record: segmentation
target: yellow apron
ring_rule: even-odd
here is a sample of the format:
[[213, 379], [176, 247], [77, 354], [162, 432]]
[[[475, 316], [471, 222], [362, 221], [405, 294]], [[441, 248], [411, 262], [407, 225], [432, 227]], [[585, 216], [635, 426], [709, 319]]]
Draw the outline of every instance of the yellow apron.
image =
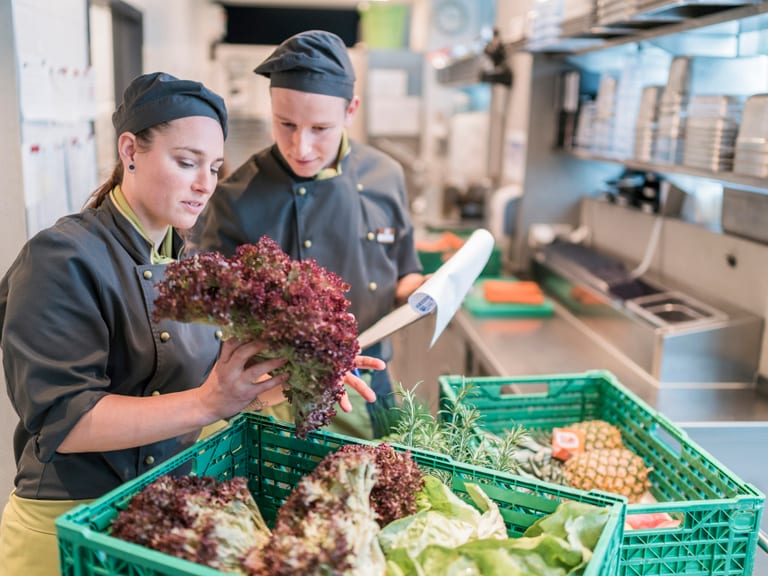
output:
[[12, 493], [5, 507], [0, 524], [0, 575], [53, 576], [60, 574], [59, 561], [59, 551], [54, 519], [80, 504], [88, 503], [93, 500], [64, 501], [34, 500], [21, 498]]
[[[369, 440], [373, 438], [373, 427], [367, 407], [367, 402], [358, 392], [351, 388], [347, 388], [347, 393], [353, 408], [351, 412], [347, 413], [339, 409], [329, 425], [320, 430], [327, 431]], [[293, 418], [290, 403], [286, 401], [281, 403], [263, 408], [260, 413], [285, 422], [293, 422]]]
[[198, 441], [204, 440], [215, 433], [229, 425], [229, 422], [225, 420], [219, 420], [215, 422], [204, 427], [198, 437]]

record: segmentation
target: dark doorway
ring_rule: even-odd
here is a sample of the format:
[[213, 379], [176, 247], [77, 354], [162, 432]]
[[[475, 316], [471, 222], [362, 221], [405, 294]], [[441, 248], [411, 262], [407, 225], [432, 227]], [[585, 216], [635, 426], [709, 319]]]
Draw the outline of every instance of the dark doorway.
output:
[[110, 0], [110, 5], [112, 17], [114, 80], [115, 95], [118, 99], [133, 79], [143, 72], [142, 52], [143, 48], [143, 29], [142, 12], [120, 0]]
[[351, 47], [357, 43], [360, 23], [360, 14], [356, 8], [316, 8], [296, 7], [232, 5], [222, 2], [227, 18], [227, 28], [224, 42], [234, 44], [276, 45], [291, 36], [302, 31], [316, 29], [328, 31], [337, 34], [344, 42], [346, 46]]

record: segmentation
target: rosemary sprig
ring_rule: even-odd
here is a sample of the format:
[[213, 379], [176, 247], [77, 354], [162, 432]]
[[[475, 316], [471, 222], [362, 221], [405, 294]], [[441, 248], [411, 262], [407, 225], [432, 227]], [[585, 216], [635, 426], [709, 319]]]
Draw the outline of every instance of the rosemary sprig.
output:
[[454, 403], [448, 403], [438, 411], [437, 419], [417, 397], [415, 392], [421, 381], [407, 391], [399, 382], [394, 393], [397, 398], [394, 421], [390, 433], [384, 440], [449, 456], [458, 462], [490, 468], [498, 471], [515, 473], [519, 472], [519, 461], [515, 456], [528, 435], [526, 428], [515, 424], [501, 436], [479, 431], [478, 425], [482, 418], [481, 412], [469, 403], [464, 402], [472, 391], [473, 384], [468, 380], [464, 380]]

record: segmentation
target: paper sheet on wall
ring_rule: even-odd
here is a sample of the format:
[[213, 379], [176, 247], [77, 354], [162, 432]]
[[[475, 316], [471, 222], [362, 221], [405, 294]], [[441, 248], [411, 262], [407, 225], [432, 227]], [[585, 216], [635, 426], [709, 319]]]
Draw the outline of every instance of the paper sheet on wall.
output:
[[458, 309], [469, 290], [485, 266], [492, 252], [494, 245], [494, 238], [490, 232], [484, 229], [477, 229], [469, 238], [461, 248], [409, 297], [408, 303], [400, 307], [380, 320], [360, 335], [358, 339], [362, 350], [380, 341], [402, 328], [429, 314], [436, 313], [435, 329], [429, 346], [432, 347]]

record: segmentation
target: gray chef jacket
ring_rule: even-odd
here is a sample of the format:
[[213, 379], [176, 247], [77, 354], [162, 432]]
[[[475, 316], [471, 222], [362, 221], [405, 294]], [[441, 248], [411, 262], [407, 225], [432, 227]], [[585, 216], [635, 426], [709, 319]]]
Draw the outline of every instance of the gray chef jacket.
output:
[[357, 142], [350, 142], [351, 151], [341, 160], [341, 173], [328, 179], [304, 179], [293, 175], [275, 145], [258, 152], [219, 185], [208, 206], [200, 244], [204, 251], [216, 250], [230, 256], [240, 244], [255, 243], [264, 235], [271, 237], [294, 259], [315, 259], [318, 264], [342, 277], [351, 287], [346, 296], [351, 302], [350, 310], [357, 318], [359, 332], [363, 331], [393, 309], [397, 281], [408, 273], [421, 273], [421, 266], [415, 249], [413, 229], [409, 215], [402, 167], [395, 160], [375, 149]]
[[[54, 500], [74, 500], [95, 498], [135, 477], [194, 443], [197, 432], [136, 448], [99, 453], [60, 454], [55, 451], [79, 419], [107, 394], [145, 396], [182, 391], [201, 385], [217, 358], [220, 333], [213, 326], [151, 320], [156, 283], [163, 278], [164, 265], [151, 265], [149, 244], [107, 197], [100, 207], [62, 218], [54, 226], [37, 234], [25, 245], [0, 284], [0, 341], [9, 397], [20, 419], [14, 435], [14, 449], [17, 467], [16, 494], [24, 498]], [[173, 255], [177, 257], [183, 245], [180, 237], [175, 235]]]

